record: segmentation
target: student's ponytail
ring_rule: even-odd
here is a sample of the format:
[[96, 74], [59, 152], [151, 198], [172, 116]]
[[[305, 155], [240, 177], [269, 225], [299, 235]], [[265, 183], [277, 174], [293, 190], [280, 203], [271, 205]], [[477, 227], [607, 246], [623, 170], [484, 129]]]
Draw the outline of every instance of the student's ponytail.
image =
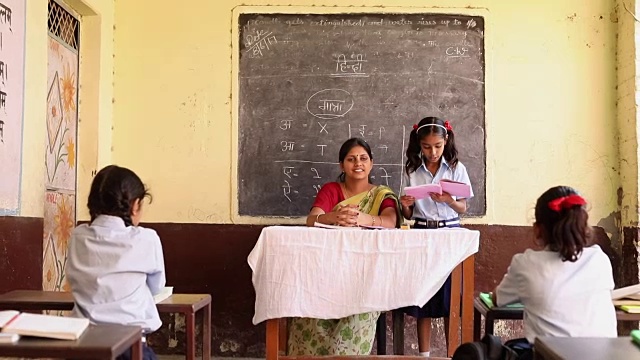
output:
[[419, 140], [417, 134], [417, 130], [418, 126], [414, 125], [409, 137], [409, 143], [407, 148], [406, 153], [407, 160], [405, 166], [405, 171], [408, 176], [419, 168], [422, 163], [422, 154]]
[[591, 245], [591, 229], [588, 225], [588, 215], [584, 207], [586, 202], [574, 189], [564, 186], [558, 186], [548, 190], [538, 199], [535, 210], [536, 224], [540, 227], [542, 239], [550, 250], [558, 252], [563, 261], [576, 262], [585, 247]]
[[443, 155], [448, 164], [451, 168], [455, 168], [458, 162], [457, 156], [458, 152], [455, 144], [455, 140], [454, 133], [449, 121], [445, 121], [444, 124], [447, 129], [447, 139], [446, 143], [444, 147]]

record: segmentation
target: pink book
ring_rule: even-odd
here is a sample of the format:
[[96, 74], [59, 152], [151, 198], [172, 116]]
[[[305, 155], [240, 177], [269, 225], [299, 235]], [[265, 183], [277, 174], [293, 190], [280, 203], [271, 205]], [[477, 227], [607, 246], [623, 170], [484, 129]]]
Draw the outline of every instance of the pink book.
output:
[[462, 198], [469, 198], [471, 195], [471, 186], [464, 183], [451, 180], [443, 179], [439, 181], [443, 191], [448, 193], [451, 195]]
[[429, 197], [431, 193], [442, 194], [442, 189], [441, 185], [437, 184], [426, 184], [424, 185], [405, 187], [404, 191], [406, 195], [411, 196], [417, 199], [423, 199]]

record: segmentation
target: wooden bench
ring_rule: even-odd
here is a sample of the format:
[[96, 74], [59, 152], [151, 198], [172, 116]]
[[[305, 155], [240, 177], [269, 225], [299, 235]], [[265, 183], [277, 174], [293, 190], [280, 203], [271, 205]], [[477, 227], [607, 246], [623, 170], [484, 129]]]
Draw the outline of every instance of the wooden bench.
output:
[[[186, 330], [187, 360], [195, 359], [196, 350], [195, 331], [195, 319], [196, 313], [202, 310], [202, 322], [203, 326], [202, 337], [202, 346], [203, 360], [210, 360], [211, 356], [211, 296], [207, 294], [174, 294], [157, 304], [158, 312], [163, 313], [179, 313], [184, 314], [186, 321]], [[68, 292], [40, 291], [35, 290], [16, 290], [0, 295], [0, 310], [39, 311], [52, 310], [69, 311], [73, 309], [74, 303], [72, 294]]]
[[[485, 334], [494, 334], [494, 322], [497, 320], [523, 320], [523, 308], [501, 307], [496, 307], [490, 308], [479, 298], [474, 298], [474, 341], [479, 341], [481, 336], [481, 331], [480, 327], [481, 323], [481, 316], [485, 316]], [[640, 321], [640, 314], [634, 314], [625, 312], [621, 310], [616, 310], [616, 315], [617, 321]]]
[[141, 328], [137, 326], [111, 325], [90, 325], [78, 340], [72, 341], [30, 337], [22, 337], [15, 343], [0, 343], [0, 357], [33, 358], [92, 359], [113, 360], [131, 347], [132, 353], [132, 360], [142, 360], [142, 335]]

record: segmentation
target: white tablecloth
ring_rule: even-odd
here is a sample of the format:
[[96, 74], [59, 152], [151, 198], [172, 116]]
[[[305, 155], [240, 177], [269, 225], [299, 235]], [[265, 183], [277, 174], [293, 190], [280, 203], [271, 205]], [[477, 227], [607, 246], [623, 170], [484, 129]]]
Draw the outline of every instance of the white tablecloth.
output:
[[385, 311], [411, 305], [424, 305], [444, 283], [449, 273], [466, 258], [479, 250], [479, 232], [465, 229], [411, 230], [348, 230], [336, 230], [306, 227], [274, 226], [264, 228], [256, 245], [248, 257], [248, 262], [253, 272], [252, 279], [256, 294], [254, 325], [268, 319], [288, 317], [305, 317], [329, 319], [373, 311]]

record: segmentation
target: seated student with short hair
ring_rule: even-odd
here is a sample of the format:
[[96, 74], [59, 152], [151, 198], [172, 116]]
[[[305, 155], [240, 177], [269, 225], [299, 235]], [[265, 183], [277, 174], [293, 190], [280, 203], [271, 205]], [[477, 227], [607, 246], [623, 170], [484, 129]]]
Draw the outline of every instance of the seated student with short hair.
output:
[[[532, 359], [532, 344], [538, 336], [572, 337], [617, 337], [615, 310], [611, 300], [611, 292], [614, 287], [611, 263], [609, 259], [599, 246], [592, 243], [591, 229], [588, 225], [588, 215], [585, 209], [586, 201], [574, 189], [564, 186], [557, 186], [548, 190], [538, 198], [535, 209], [535, 222], [533, 226], [536, 240], [545, 249], [538, 251], [530, 249], [514, 256], [507, 272], [493, 294], [495, 304], [502, 306], [518, 302], [524, 304], [524, 324], [526, 339], [508, 341], [507, 346], [521, 348], [519, 359]], [[516, 343], [520, 346], [509, 346]]]
[[[92, 182], [88, 203], [91, 219], [89, 224], [80, 225], [74, 230], [69, 244], [66, 274], [75, 300], [74, 315], [88, 318], [92, 323], [107, 324], [137, 325], [141, 327], [144, 334], [155, 331], [162, 325], [153, 296], [161, 291], [165, 284], [164, 262], [161, 242], [155, 231], [138, 226], [141, 216], [143, 199], [150, 195], [139, 177], [131, 170], [111, 164], [99, 171]], [[148, 360], [156, 359], [154, 352], [143, 343], [143, 359]], [[118, 359], [130, 359], [131, 355], [129, 350]]]

